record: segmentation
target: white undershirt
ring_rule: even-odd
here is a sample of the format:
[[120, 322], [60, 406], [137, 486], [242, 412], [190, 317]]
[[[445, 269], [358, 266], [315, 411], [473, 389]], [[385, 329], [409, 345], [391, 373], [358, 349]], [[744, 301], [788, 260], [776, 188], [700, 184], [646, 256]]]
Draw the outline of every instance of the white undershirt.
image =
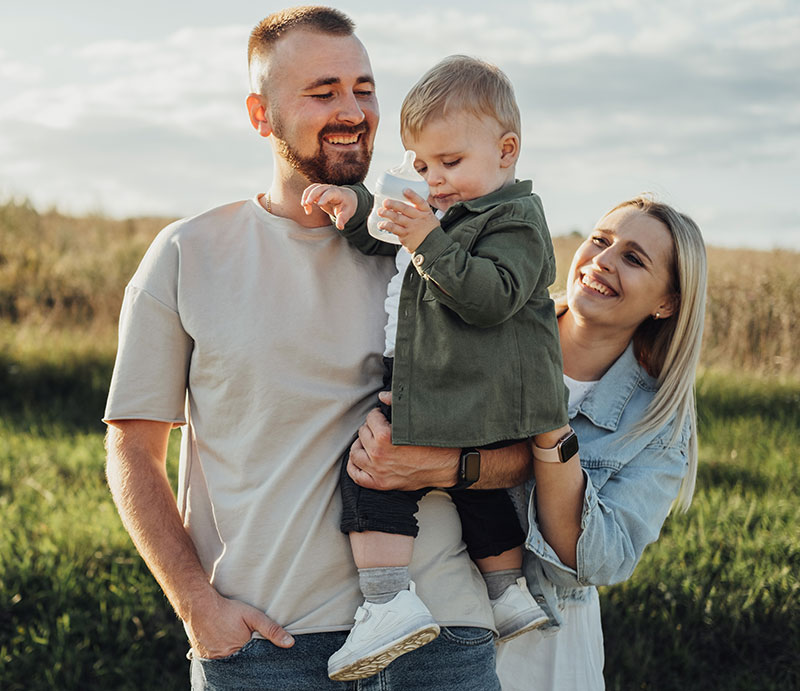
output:
[[578, 407], [594, 388], [599, 380], [589, 381], [583, 381], [575, 380], [565, 374], [563, 376], [564, 382], [567, 387], [569, 392], [568, 411], [569, 418], [572, 418], [577, 410]]
[[392, 277], [387, 286], [387, 293], [384, 304], [387, 320], [385, 328], [385, 342], [384, 357], [394, 357], [395, 346], [398, 318], [399, 302], [403, 279], [412, 256], [402, 245], [396, 254], [396, 272]]
[[[387, 287], [387, 295], [384, 303], [387, 320], [385, 328], [385, 342], [384, 357], [394, 357], [398, 319], [399, 301], [404, 277], [413, 255], [400, 245], [396, 257], [396, 273], [391, 279]], [[440, 220], [444, 215], [443, 211], [435, 210], [435, 216]]]

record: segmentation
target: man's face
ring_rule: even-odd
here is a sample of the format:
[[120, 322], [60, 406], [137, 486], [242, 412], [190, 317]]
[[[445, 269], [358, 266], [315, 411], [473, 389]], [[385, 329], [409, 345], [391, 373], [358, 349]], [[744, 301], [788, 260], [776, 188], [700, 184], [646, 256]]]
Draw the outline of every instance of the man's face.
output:
[[379, 117], [373, 77], [368, 57], [362, 44], [353, 36], [333, 36], [305, 30], [294, 30], [277, 43], [270, 59], [267, 99], [269, 119], [278, 155], [310, 182], [349, 184], [362, 181], [366, 176], [371, 158], [375, 131]]

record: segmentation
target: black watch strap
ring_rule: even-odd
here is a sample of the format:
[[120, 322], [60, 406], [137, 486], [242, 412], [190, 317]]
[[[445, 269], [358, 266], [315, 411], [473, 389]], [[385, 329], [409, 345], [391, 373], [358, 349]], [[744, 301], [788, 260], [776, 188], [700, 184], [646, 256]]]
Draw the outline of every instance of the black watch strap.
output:
[[475, 448], [465, 448], [461, 450], [459, 462], [458, 480], [455, 485], [449, 488], [458, 490], [468, 488], [480, 479], [480, 451]]

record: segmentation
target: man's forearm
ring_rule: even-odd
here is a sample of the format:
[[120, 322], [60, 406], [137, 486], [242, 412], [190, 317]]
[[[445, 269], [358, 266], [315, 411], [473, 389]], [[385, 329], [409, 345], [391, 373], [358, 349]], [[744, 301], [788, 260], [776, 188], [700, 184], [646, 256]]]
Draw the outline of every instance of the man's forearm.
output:
[[[359, 430], [358, 438], [351, 448], [348, 471], [355, 482], [365, 487], [382, 490], [415, 490], [427, 487], [452, 487], [458, 479], [459, 459], [460, 450], [434, 447], [394, 446], [391, 440], [391, 425], [379, 410], [375, 409], [369, 413], [365, 422]], [[522, 483], [532, 475], [530, 444], [526, 441], [507, 447], [481, 451], [481, 479], [472, 486], [478, 489], [487, 489], [511, 487]]]
[[295, 641], [286, 631], [263, 612], [247, 604], [221, 596], [209, 582], [190, 537], [184, 528], [166, 473], [166, 448], [171, 424], [151, 421], [118, 421], [109, 427], [107, 438], [107, 476], [112, 495], [124, 524], [138, 550], [178, 615], [185, 623], [192, 648], [203, 658], [223, 658], [239, 650], [255, 631], [279, 647], [290, 647]]
[[160, 585], [179, 617], [185, 621], [191, 620], [193, 609], [214, 594], [191, 539], [185, 530], [166, 473], [166, 448], [171, 424], [148, 421], [123, 421], [109, 427], [107, 438], [107, 478], [112, 495], [123, 522], [140, 554]]
[[480, 479], [471, 487], [475, 489], [492, 489], [513, 487], [526, 481], [532, 476], [532, 459], [530, 443], [525, 441], [510, 446], [497, 449], [486, 449], [480, 450], [481, 458], [481, 466]]

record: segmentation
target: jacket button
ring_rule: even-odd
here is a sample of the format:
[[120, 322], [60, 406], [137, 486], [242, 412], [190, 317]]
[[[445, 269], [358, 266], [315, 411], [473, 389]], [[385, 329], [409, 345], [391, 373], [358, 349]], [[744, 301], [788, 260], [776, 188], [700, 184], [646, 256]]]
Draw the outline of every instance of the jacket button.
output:
[[415, 254], [413, 258], [413, 262], [415, 266], [421, 266], [424, 262], [424, 255], [420, 254]]

